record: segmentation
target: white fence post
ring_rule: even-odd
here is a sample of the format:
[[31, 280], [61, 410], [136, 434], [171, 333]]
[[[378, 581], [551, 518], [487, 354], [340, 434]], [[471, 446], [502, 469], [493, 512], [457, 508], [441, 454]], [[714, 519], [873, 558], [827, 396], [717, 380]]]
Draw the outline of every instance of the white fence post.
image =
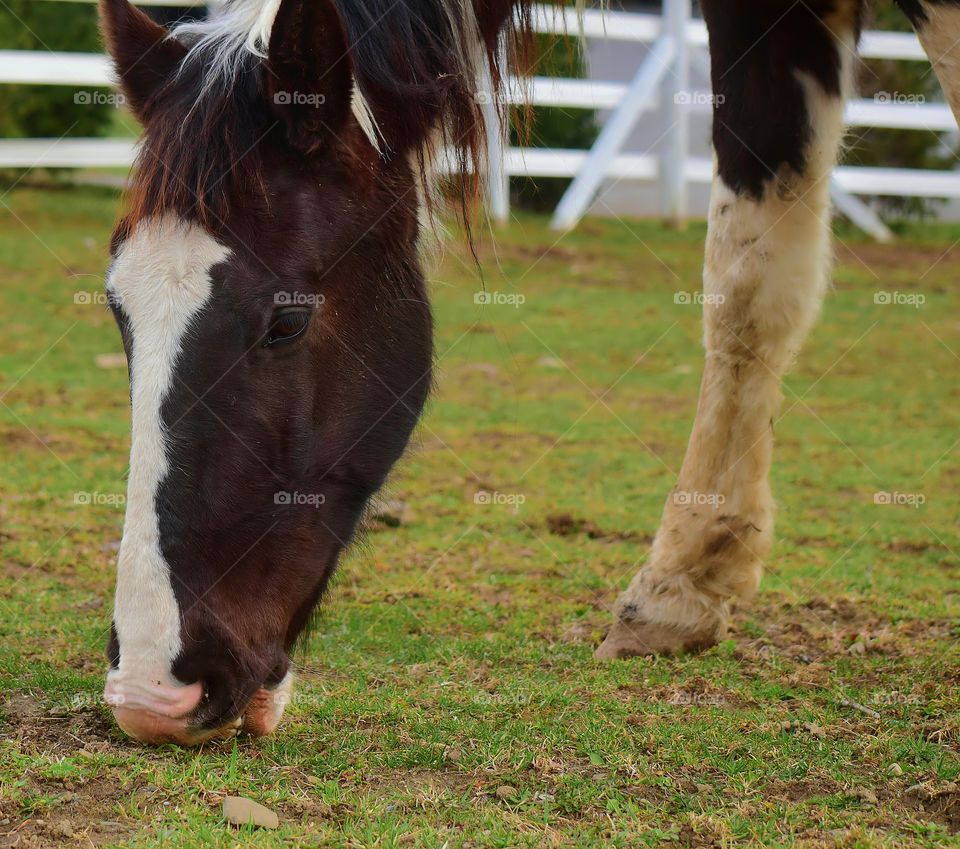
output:
[[855, 225], [881, 243], [888, 243], [894, 241], [894, 234], [883, 222], [873, 209], [857, 198], [843, 189], [839, 184], [835, 176], [831, 176], [829, 184], [830, 197], [834, 207], [852, 221]]
[[675, 51], [674, 39], [665, 33], [657, 39], [628, 88], [620, 105], [610, 116], [600, 133], [578, 174], [566, 191], [557, 207], [550, 226], [557, 231], [571, 229], [585, 213], [603, 179], [610, 163], [620, 149], [636, 120], [656, 93], [665, 75], [669, 70]]
[[692, 97], [690, 85], [688, 27], [691, 17], [691, 0], [663, 0], [664, 33], [672, 37], [675, 47], [671, 72], [667, 75], [663, 89], [668, 127], [663, 141], [664, 147], [661, 159], [661, 212], [666, 226], [681, 228], [685, 226], [687, 211], [687, 187], [685, 169], [689, 151], [689, 113]]
[[[489, 69], [485, 69], [482, 84], [485, 88], [482, 109], [485, 124], [487, 168], [485, 178], [485, 191], [488, 215], [498, 224], [503, 225], [509, 221], [509, 176], [507, 172], [505, 152], [509, 139], [510, 104], [505, 94], [504, 104], [497, 103], [492, 78]], [[504, 76], [504, 89], [508, 84], [503, 37], [498, 41], [497, 60], [498, 69]]]

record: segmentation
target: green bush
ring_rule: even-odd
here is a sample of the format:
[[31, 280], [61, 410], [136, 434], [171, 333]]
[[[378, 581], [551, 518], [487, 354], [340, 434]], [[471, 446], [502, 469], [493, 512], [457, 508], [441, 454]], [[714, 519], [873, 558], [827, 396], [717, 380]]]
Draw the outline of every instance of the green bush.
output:
[[[111, 121], [113, 107], [102, 96], [94, 97], [93, 91], [105, 96], [110, 90], [84, 87], [83, 91], [91, 93], [89, 100], [99, 102], [77, 103], [79, 88], [67, 86], [0, 84], [0, 137], [35, 137], [90, 136], [102, 134]], [[0, 5], [0, 49], [102, 52], [98, 27], [96, 7], [94, 3], [51, 2], [45, 0], [4, 0]]]
[[[551, 148], [576, 148], [585, 149], [591, 147], [597, 135], [594, 110], [572, 109], [557, 107], [533, 107], [531, 122], [521, 121], [520, 124], [529, 123], [529, 130], [518, 131], [515, 121], [509, 137], [512, 145]], [[542, 76], [583, 78], [585, 74], [585, 62], [581, 44], [576, 37], [539, 34], [535, 41], [536, 59], [532, 69], [533, 75]], [[532, 178], [514, 177], [511, 181], [511, 203], [516, 206], [537, 211], [551, 210], [556, 206], [570, 182], [569, 178], [543, 177]]]

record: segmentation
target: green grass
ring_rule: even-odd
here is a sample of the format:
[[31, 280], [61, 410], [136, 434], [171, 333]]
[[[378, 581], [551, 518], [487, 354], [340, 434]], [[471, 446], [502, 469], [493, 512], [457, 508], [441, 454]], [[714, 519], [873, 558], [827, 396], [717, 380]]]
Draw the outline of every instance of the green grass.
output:
[[[0, 846], [623, 846], [960, 846], [960, 718], [958, 714], [960, 415], [960, 229], [940, 225], [907, 230], [896, 248], [871, 245], [841, 230], [835, 279], [820, 322], [785, 386], [773, 478], [779, 506], [778, 540], [758, 598], [738, 610], [729, 641], [699, 656], [596, 665], [590, 657], [608, 622], [608, 607], [642, 562], [683, 456], [701, 372], [699, 307], [675, 303], [675, 293], [698, 291], [704, 226], [674, 234], [648, 222], [591, 221], [559, 241], [540, 218], [522, 217], [482, 249], [487, 291], [525, 295], [523, 306], [477, 306], [477, 274], [465, 249], [451, 242], [432, 276], [437, 315], [438, 387], [413, 446], [388, 487], [417, 513], [411, 525], [371, 533], [344, 562], [319, 627], [301, 658], [298, 692], [278, 735], [190, 749], [136, 747], [117, 731], [100, 699], [120, 507], [75, 504], [75, 492], [123, 493], [128, 424], [126, 371], [97, 367], [96, 356], [121, 351], [118, 334], [105, 307], [74, 303], [77, 291], [100, 292], [117, 198], [94, 189], [65, 192], [14, 190], [0, 199], [0, 458]], [[280, 813], [279, 831], [238, 834], [220, 820], [224, 795], [249, 795]], [[877, 505], [878, 490], [923, 494], [920, 507]], [[924, 295], [921, 307], [875, 304], [880, 290]], [[522, 504], [475, 504], [478, 489], [503, 492]], [[587, 526], [561, 534], [563, 513]]]

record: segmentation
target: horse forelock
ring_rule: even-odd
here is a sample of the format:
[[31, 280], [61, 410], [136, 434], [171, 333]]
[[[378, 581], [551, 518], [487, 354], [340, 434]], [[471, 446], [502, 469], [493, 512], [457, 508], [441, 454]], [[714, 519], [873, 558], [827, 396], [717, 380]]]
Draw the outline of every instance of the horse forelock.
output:
[[[180, 24], [169, 34], [189, 48], [177, 75], [152, 97], [156, 106], [147, 124], [129, 191], [130, 209], [118, 232], [119, 239], [129, 235], [140, 221], [168, 212], [208, 225], [226, 216], [234, 189], [265, 194], [260, 148], [279, 124], [263, 90], [262, 67], [281, 0], [228, 0], [203, 21]], [[431, 204], [433, 181], [429, 165], [440, 148], [450, 150], [466, 189], [476, 188], [482, 171], [485, 136], [481, 105], [485, 86], [499, 86], [499, 76], [492, 64], [503, 19], [513, 6], [496, 0], [477, 0], [476, 5], [445, 0], [415, 0], [398, 4], [391, 0], [335, 0], [348, 38], [353, 75], [350, 111], [363, 137], [382, 158], [401, 155], [410, 159], [419, 174], [427, 204]]]

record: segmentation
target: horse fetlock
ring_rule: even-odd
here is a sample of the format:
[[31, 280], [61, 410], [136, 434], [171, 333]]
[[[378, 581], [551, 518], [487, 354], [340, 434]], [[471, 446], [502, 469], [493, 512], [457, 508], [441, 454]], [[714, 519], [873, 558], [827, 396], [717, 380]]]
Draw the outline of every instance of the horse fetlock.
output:
[[772, 500], [765, 491], [762, 497], [755, 499], [749, 512], [725, 512], [721, 510], [705, 510], [689, 505], [669, 505], [664, 516], [663, 524], [654, 542], [650, 558], [644, 571], [654, 580], [654, 576], [686, 576], [705, 591], [721, 597], [751, 597], [759, 580], [759, 568], [772, 547], [773, 513]]

